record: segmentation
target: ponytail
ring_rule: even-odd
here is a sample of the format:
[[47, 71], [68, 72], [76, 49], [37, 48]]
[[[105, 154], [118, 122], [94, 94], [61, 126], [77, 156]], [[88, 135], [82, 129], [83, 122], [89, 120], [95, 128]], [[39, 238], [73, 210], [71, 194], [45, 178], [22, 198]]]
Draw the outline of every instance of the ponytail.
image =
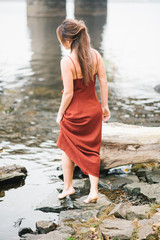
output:
[[71, 19], [67, 19], [63, 21], [63, 23], [57, 28], [57, 32], [60, 39], [62, 43], [69, 39], [72, 40], [71, 48], [71, 52], [75, 49], [77, 53], [78, 58], [82, 73], [83, 77], [83, 81], [84, 85], [88, 85], [89, 81], [92, 80], [93, 76], [93, 63], [91, 50], [90, 45], [90, 38], [88, 34], [86, 25], [85, 24], [82, 20], [79, 21]]

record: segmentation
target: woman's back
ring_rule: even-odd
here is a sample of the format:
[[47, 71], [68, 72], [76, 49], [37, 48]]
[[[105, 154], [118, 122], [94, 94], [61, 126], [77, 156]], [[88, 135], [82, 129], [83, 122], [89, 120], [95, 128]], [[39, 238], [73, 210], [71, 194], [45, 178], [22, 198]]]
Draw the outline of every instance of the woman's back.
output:
[[[71, 53], [69, 56], [72, 62], [72, 69], [71, 67], [72, 71], [73, 78], [74, 80], [77, 79], [83, 79], [83, 76], [81, 67], [79, 62], [78, 57], [75, 53]], [[92, 59], [92, 66], [93, 78], [94, 76], [97, 72], [98, 64], [98, 59], [96, 51], [93, 49], [91, 49]]]
[[[93, 66], [93, 70], [94, 74], [92, 78], [86, 86], [83, 82], [82, 72], [80, 66], [80, 65], [75, 55], [72, 55], [68, 56], [72, 64], [73, 82], [73, 97], [70, 104], [66, 110], [63, 120], [67, 120], [68, 122], [72, 121], [72, 122], [77, 120], [77, 119], [81, 120], [83, 125], [83, 119], [88, 119], [87, 126], [85, 121], [85, 126], [90, 128], [94, 127], [90, 125], [90, 120], [95, 121], [98, 113], [101, 119], [102, 115], [102, 111], [101, 106], [97, 97], [95, 89], [96, 76], [97, 72], [96, 73], [97, 67], [97, 58], [94, 50], [91, 51], [94, 51]], [[85, 132], [88, 130], [86, 128]]]

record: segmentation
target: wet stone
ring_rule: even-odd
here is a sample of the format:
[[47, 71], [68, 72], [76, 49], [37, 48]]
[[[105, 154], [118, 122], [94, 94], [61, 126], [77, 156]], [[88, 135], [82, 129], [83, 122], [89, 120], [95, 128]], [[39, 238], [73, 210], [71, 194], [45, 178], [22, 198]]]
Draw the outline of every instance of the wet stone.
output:
[[33, 233], [33, 230], [31, 228], [27, 227], [25, 228], [20, 228], [18, 232], [18, 235], [21, 237], [26, 234], [29, 233]]
[[[123, 187], [124, 185], [128, 184], [133, 183], [134, 177], [132, 177], [132, 179], [126, 177], [120, 176], [114, 176], [110, 175], [112, 176], [106, 176], [105, 178], [101, 178], [99, 181], [98, 186], [99, 184], [99, 187], [108, 189], [112, 190], [116, 190]], [[136, 176], [135, 177], [136, 179]]]
[[138, 183], [135, 183], [129, 184], [125, 186], [124, 185], [124, 189], [128, 191], [129, 193], [130, 194], [137, 195], [141, 193], [142, 195], [146, 196], [149, 201], [152, 202], [157, 202], [155, 203], [160, 204], [160, 183], [154, 184], [150, 184], [142, 182]]
[[[73, 187], [74, 187], [76, 192], [75, 193], [74, 195], [83, 194], [83, 195], [89, 193], [90, 187], [90, 182], [88, 178], [84, 178], [82, 179], [73, 179]], [[62, 192], [63, 188], [63, 185], [62, 187], [57, 190], [61, 190]]]
[[[81, 179], [82, 181], [83, 178], [86, 179], [86, 176], [78, 166], [76, 165], [74, 169], [73, 178], [74, 179]], [[63, 174], [62, 174], [58, 176], [62, 181], [63, 179]]]
[[51, 221], [39, 221], [37, 222], [36, 223], [36, 227], [39, 234], [43, 234], [47, 233], [56, 229], [57, 225]]
[[0, 167], [0, 183], [3, 184], [17, 182], [23, 180], [27, 175], [27, 169], [24, 167], [19, 165], [13, 164], [15, 165], [10, 165], [2, 167]]
[[136, 174], [139, 180], [145, 182], [147, 182], [146, 176], [146, 172], [150, 170], [142, 168], [141, 170], [141, 168], [137, 170]]
[[147, 182], [152, 184], [153, 183], [160, 183], [160, 169], [154, 170], [147, 168], [149, 169], [141, 168], [136, 172], [136, 174], [140, 181]]
[[90, 182], [88, 178], [84, 178], [86, 179], [73, 179], [73, 185], [76, 191], [76, 192], [83, 193], [83, 195], [88, 192], [89, 192], [90, 186]]
[[65, 198], [61, 200], [60, 201], [57, 197], [57, 193], [54, 192], [49, 195], [36, 206], [35, 210], [40, 210], [44, 212], [54, 212], [59, 213], [63, 210], [69, 209], [73, 209], [73, 203], [70, 197], [71, 196], [68, 196]]
[[155, 171], [152, 171], [146, 172], [146, 176], [147, 182], [152, 183], [160, 183], [160, 169], [159, 169]]

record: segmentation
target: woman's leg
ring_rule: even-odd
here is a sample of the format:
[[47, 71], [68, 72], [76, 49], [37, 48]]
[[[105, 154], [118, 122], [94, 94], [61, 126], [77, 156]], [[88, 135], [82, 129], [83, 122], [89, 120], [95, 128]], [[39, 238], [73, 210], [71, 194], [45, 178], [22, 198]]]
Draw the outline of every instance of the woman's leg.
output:
[[87, 198], [87, 199], [84, 200], [85, 203], [89, 203], [91, 201], [96, 202], [98, 198], [98, 182], [99, 178], [89, 174], [90, 184], [91, 185], [90, 188], [90, 192]]
[[69, 158], [65, 152], [63, 152], [62, 155], [62, 166], [64, 182], [64, 188], [62, 193], [58, 195], [59, 200], [60, 199], [66, 197], [68, 195], [75, 193], [75, 191], [73, 187], [73, 183], [72, 183], [74, 167], [75, 165], [73, 161]]

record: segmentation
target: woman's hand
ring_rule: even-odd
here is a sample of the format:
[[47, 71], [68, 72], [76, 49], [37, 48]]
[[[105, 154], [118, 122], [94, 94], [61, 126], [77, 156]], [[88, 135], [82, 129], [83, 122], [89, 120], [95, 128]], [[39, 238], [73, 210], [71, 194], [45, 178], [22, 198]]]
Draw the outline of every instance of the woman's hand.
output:
[[60, 126], [60, 123], [63, 117], [63, 114], [62, 114], [58, 112], [57, 118], [56, 121]]
[[108, 119], [109, 121], [110, 116], [110, 112], [108, 107], [102, 107], [103, 123], [104, 122], [105, 123]]

